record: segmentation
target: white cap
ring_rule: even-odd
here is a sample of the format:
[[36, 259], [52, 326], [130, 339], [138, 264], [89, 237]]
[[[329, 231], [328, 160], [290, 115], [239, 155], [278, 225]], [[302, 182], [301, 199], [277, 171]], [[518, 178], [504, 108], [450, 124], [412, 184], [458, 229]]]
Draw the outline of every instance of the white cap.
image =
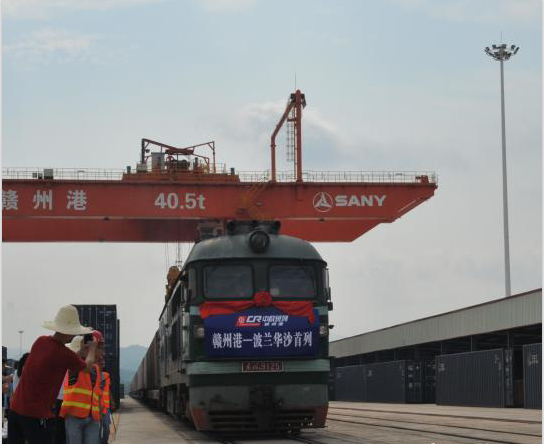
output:
[[81, 345], [83, 340], [83, 336], [75, 336], [69, 344], [66, 344], [66, 348], [67, 347], [74, 352], [77, 353], [80, 351]]

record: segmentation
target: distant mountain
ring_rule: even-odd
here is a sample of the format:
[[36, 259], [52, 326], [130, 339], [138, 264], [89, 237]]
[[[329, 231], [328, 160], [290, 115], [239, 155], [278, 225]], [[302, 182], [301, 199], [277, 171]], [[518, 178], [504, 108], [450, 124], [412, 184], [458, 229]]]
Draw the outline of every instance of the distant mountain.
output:
[[130, 369], [120, 368], [120, 383], [125, 385], [125, 393], [128, 393], [130, 384], [132, 380], [134, 377], [136, 370]]
[[147, 347], [139, 345], [132, 345], [130, 346], [120, 348], [120, 379], [122, 384], [125, 384], [125, 391], [128, 391], [128, 386], [132, 380], [132, 379], [147, 351]]
[[148, 348], [140, 345], [132, 345], [127, 347], [120, 347], [120, 367], [124, 368], [137, 370]]

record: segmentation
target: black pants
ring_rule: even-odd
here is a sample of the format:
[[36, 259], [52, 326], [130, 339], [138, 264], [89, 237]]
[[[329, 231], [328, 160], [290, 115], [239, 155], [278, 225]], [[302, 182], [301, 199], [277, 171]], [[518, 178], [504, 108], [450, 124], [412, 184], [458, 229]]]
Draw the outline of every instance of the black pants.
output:
[[8, 444], [25, 444], [25, 440], [30, 444], [52, 444], [54, 428], [54, 419], [47, 419], [45, 420], [28, 416], [20, 415], [12, 410], [10, 410], [8, 418]]
[[54, 410], [56, 416], [54, 420], [54, 424], [55, 426], [53, 444], [66, 444], [65, 422], [63, 417], [59, 416], [62, 404], [62, 400], [57, 399]]

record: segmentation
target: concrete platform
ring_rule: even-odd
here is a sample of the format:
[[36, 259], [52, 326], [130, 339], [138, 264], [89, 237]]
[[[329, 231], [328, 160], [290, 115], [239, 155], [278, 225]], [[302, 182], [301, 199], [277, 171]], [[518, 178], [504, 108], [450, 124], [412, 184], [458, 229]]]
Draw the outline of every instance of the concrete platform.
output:
[[165, 414], [151, 410], [146, 406], [131, 398], [126, 398], [121, 400], [121, 405], [116, 416], [114, 415], [117, 430], [110, 440], [111, 443], [120, 444], [135, 444], [142, 443], [165, 444], [174, 444], [191, 443], [189, 444], [217, 443], [216, 440], [206, 438], [206, 436], [192, 429], [189, 425], [170, 417]]

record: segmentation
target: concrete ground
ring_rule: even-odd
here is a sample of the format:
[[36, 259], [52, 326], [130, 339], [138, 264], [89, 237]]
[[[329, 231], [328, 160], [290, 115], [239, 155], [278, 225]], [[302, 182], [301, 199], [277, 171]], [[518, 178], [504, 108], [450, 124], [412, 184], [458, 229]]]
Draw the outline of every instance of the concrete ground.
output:
[[210, 439], [200, 433], [195, 431], [191, 426], [168, 416], [162, 413], [151, 410], [146, 406], [135, 400], [130, 398], [121, 399], [121, 407], [118, 412], [114, 417], [116, 425], [116, 434], [113, 429], [110, 439], [110, 443], [121, 444], [137, 444], [142, 443], [165, 444], [181, 444], [188, 443], [193, 444], [216, 443], [216, 440]]

